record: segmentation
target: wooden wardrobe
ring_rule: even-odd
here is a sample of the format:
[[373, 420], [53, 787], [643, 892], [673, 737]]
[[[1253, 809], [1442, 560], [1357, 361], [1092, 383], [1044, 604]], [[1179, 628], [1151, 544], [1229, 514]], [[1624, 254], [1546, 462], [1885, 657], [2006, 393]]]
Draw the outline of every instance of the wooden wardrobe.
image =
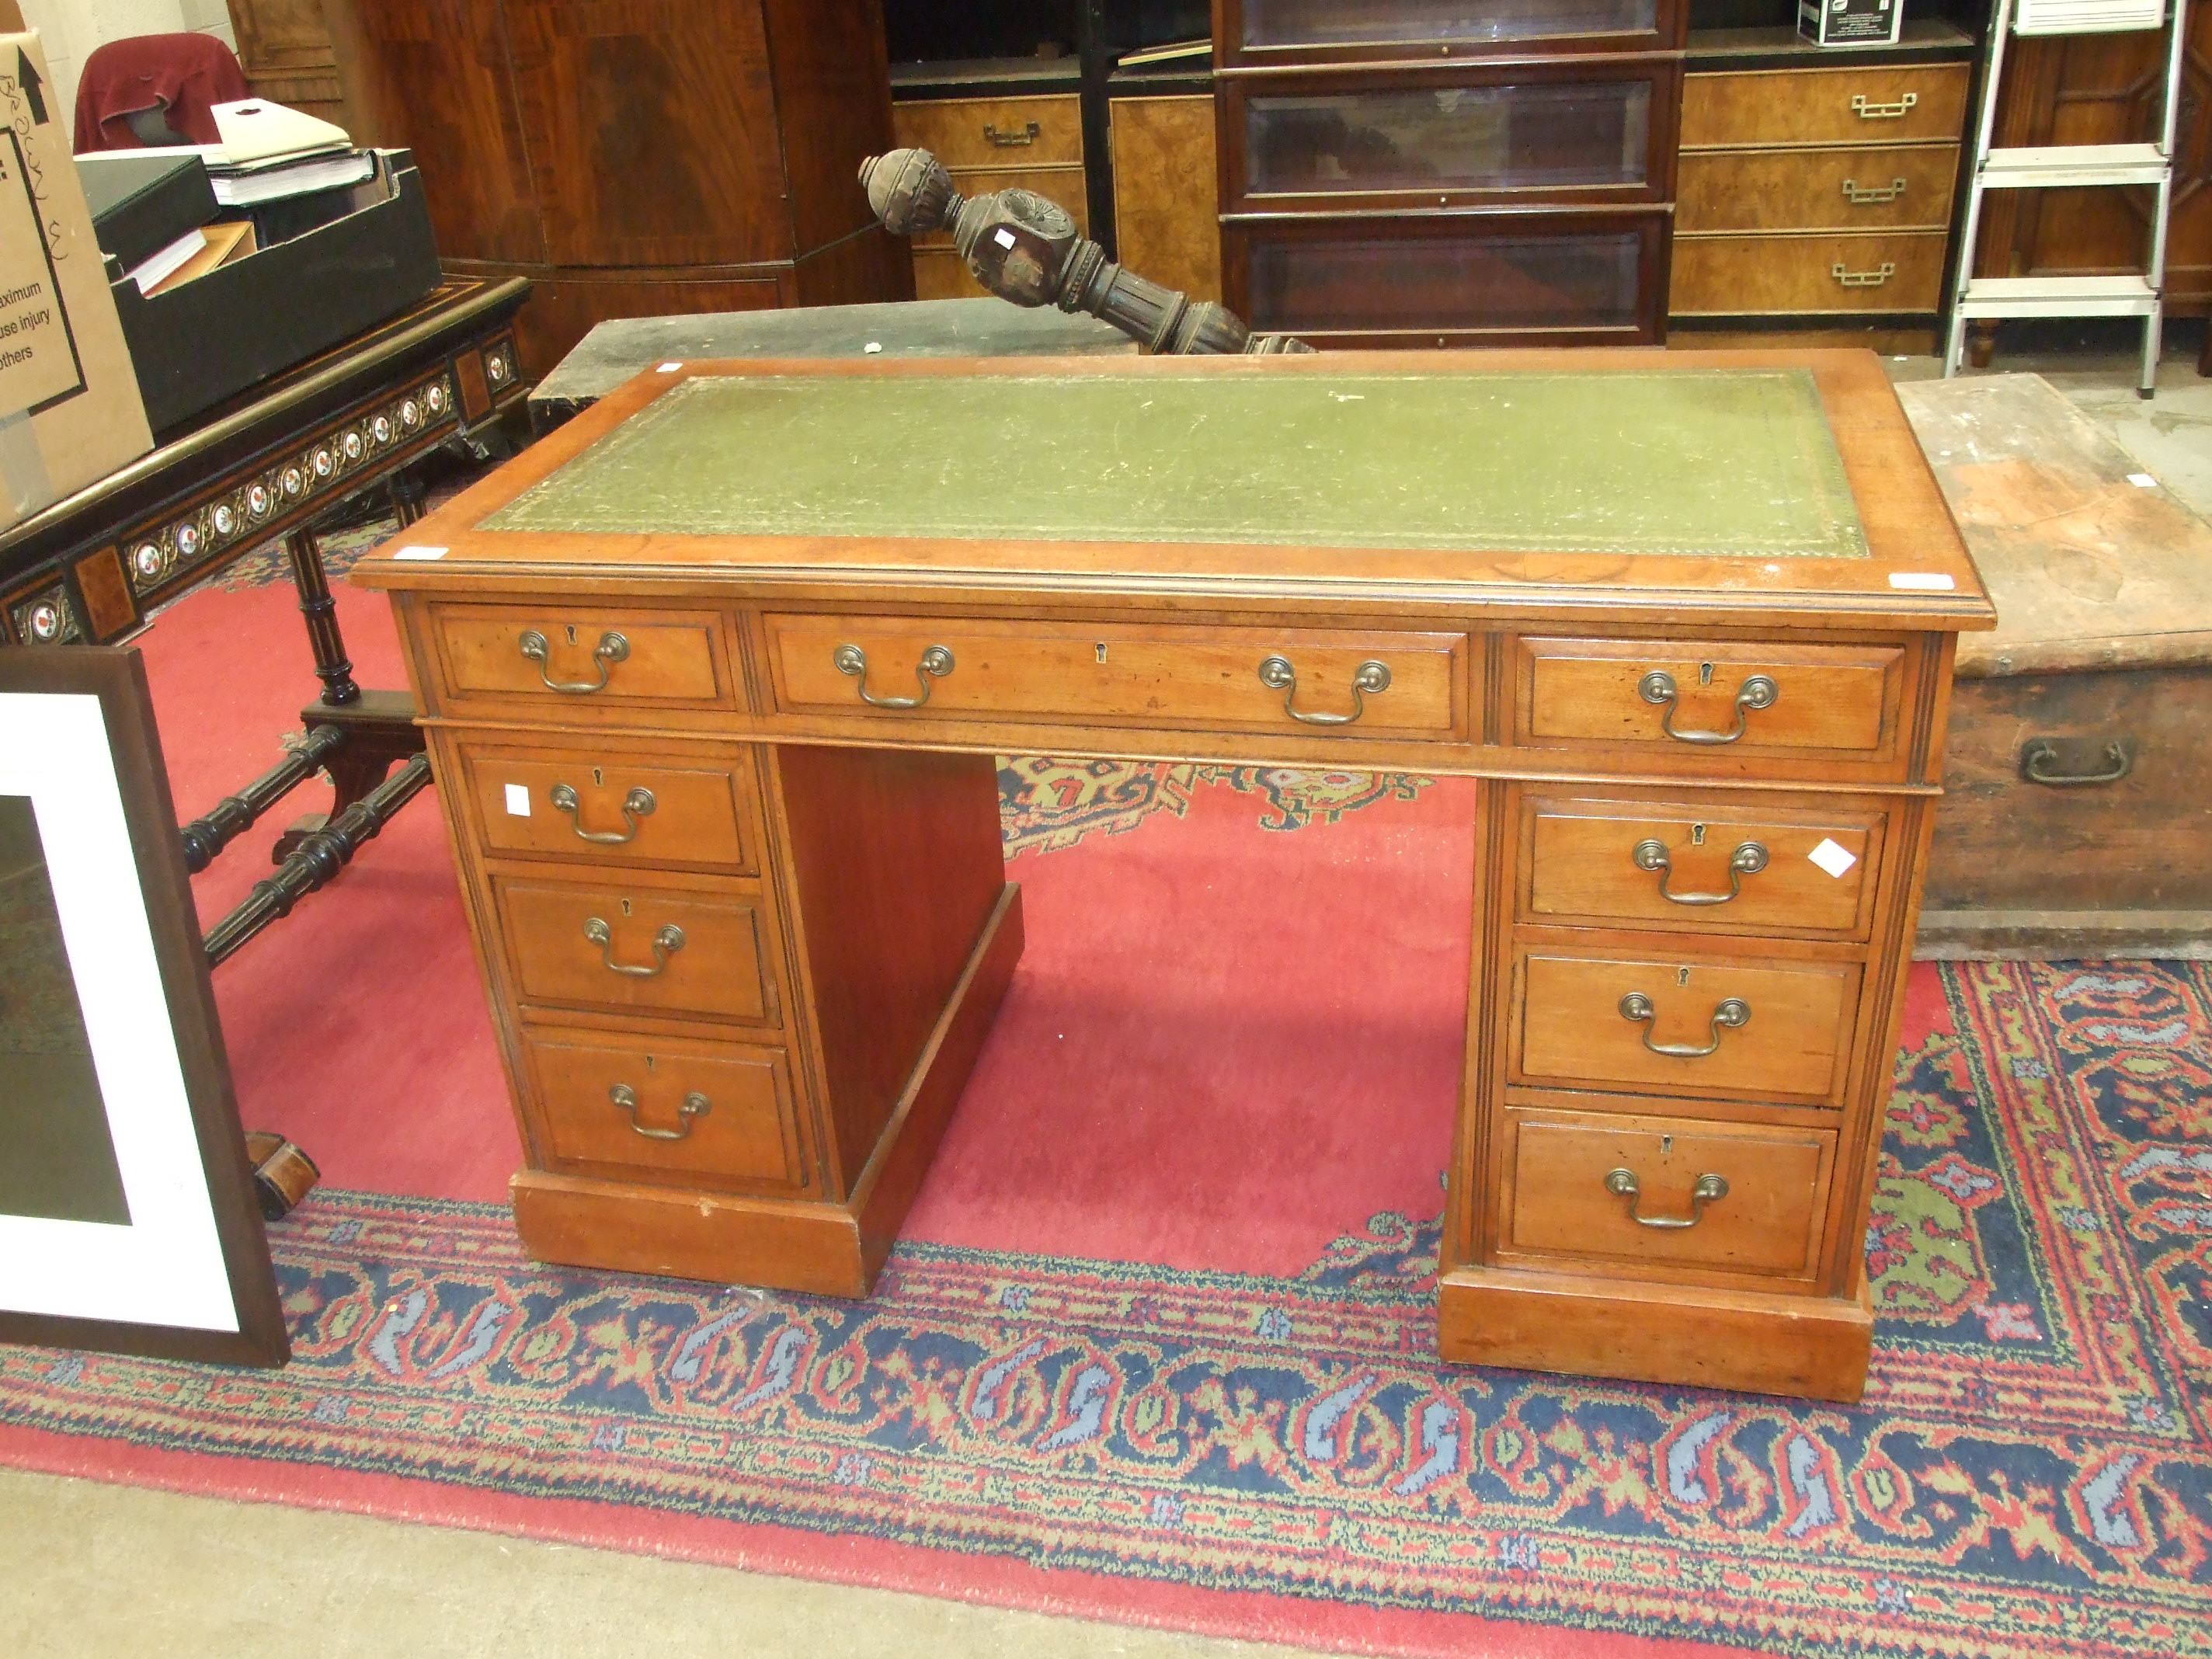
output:
[[890, 147], [890, 99], [879, 0], [325, 0], [324, 10], [356, 140], [411, 148], [424, 180], [442, 262], [456, 274], [529, 276], [536, 287], [518, 327], [526, 374], [542, 375], [596, 322], [609, 318], [902, 299], [913, 295], [908, 253], [875, 224], [856, 178], [860, 159]]

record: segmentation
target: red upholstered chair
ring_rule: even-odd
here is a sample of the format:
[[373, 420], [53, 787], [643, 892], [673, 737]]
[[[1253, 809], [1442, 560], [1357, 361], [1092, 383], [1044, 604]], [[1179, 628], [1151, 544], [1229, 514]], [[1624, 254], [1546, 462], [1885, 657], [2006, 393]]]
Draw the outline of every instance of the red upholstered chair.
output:
[[234, 53], [222, 40], [204, 33], [181, 33], [142, 36], [101, 45], [86, 58], [80, 78], [75, 115], [74, 153], [167, 143], [216, 144], [221, 141], [210, 112], [213, 105], [243, 100], [252, 95]]

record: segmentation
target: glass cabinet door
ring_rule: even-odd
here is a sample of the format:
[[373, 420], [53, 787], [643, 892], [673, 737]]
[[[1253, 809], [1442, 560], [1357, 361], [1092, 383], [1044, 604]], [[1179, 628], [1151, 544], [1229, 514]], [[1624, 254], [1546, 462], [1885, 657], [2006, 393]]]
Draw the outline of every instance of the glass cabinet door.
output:
[[1235, 292], [1255, 330], [1295, 333], [1320, 344], [1423, 346], [1504, 343], [1516, 339], [1551, 343], [1657, 342], [1664, 286], [1666, 222], [1663, 213], [1474, 216], [1425, 221], [1378, 220], [1360, 225], [1290, 220], [1231, 227], [1224, 231]]
[[1457, 51], [1471, 55], [1529, 42], [1545, 42], [1553, 50], [1616, 49], [1668, 50], [1680, 46], [1684, 10], [1680, 0], [1226, 0], [1223, 40], [1230, 63], [1249, 57], [1410, 55], [1407, 49]]
[[[1243, 128], [1242, 196], [1255, 209], [1263, 198], [1290, 197], [1361, 198], [1405, 194], [1431, 206], [1460, 192], [1567, 192], [1604, 199], [1638, 199], [1651, 190], [1653, 78], [1642, 77], [1407, 88], [1389, 90], [1261, 92], [1238, 88]], [[1273, 199], [1264, 204], [1279, 210], [1294, 204]]]

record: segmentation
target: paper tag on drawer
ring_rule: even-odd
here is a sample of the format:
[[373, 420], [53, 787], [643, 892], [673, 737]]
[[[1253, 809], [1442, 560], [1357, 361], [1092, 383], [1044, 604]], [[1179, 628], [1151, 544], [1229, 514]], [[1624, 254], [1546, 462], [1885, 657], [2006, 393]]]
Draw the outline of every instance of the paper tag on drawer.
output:
[[[531, 816], [530, 792], [526, 785], [509, 783], [504, 786], [505, 807], [509, 815], [525, 817]], [[1814, 855], [1817, 860], [1819, 854], [1817, 850]], [[1827, 847], [1832, 843], [1822, 843]]]
[[1892, 573], [1887, 579], [1892, 588], [1905, 590], [1936, 591], [1954, 591], [1956, 586], [1954, 579], [1950, 574], [1939, 573]]
[[1808, 859], [1832, 878], [1840, 878], [1857, 862], [1857, 857], [1831, 839], [1825, 838], [1808, 854]]

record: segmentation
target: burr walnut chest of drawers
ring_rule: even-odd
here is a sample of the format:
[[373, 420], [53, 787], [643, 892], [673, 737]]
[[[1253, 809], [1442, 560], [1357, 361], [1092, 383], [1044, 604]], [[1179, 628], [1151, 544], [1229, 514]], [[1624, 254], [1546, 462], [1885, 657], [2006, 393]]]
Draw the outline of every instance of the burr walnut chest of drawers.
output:
[[1121, 755], [1468, 775], [1479, 779], [1465, 1056], [1440, 1264], [1439, 1344], [1453, 1359], [1845, 1398], [1863, 1385], [1871, 1319], [1861, 1248], [1939, 764], [1956, 633], [1990, 625], [1990, 608], [1876, 361], [1867, 353], [1588, 352], [672, 366], [634, 381], [356, 568], [355, 579], [393, 595], [529, 1156], [513, 1191], [521, 1237], [548, 1261], [865, 1295], [920, 1184], [1020, 953], [1022, 912], [999, 851], [995, 754]]
[[1972, 40], [1944, 19], [1908, 20], [1899, 42], [1820, 48], [1786, 27], [1692, 30], [1684, 82], [1669, 313], [1680, 343], [1696, 345], [1699, 331], [1820, 330], [1905, 351], [1917, 337], [1929, 342], [1946, 299], [1951, 225], [1974, 49]]

